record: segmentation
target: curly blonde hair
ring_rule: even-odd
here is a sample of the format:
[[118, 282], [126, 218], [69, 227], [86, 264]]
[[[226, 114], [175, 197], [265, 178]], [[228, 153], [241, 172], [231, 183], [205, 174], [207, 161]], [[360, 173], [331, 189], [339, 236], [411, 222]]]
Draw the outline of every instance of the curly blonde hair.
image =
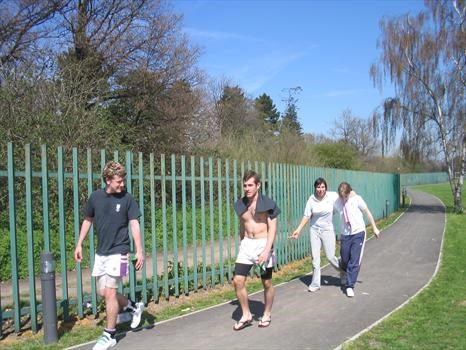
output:
[[104, 181], [113, 179], [114, 176], [119, 176], [123, 178], [125, 178], [127, 173], [125, 167], [119, 163], [114, 161], [111, 161], [107, 162], [102, 172], [102, 177]]

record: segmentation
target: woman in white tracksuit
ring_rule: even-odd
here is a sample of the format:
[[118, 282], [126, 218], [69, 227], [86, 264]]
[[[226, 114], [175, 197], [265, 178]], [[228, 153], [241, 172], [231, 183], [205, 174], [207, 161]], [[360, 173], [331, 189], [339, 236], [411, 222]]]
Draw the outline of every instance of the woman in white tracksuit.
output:
[[310, 236], [313, 272], [312, 281], [308, 289], [311, 292], [317, 292], [321, 287], [320, 254], [322, 245], [327, 258], [330, 263], [335, 269], [339, 270], [339, 260], [335, 255], [335, 243], [336, 239], [333, 224], [333, 218], [334, 204], [338, 197], [338, 192], [327, 192], [327, 182], [322, 178], [317, 178], [314, 183], [314, 194], [309, 197], [304, 211], [304, 215], [298, 227], [291, 235], [291, 239], [297, 239], [305, 225], [310, 221]]

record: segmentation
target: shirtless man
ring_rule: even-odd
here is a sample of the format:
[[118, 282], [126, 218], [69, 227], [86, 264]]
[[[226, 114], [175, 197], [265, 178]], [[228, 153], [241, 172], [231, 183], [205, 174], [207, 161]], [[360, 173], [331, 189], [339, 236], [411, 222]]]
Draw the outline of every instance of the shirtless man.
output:
[[235, 210], [240, 219], [240, 233], [241, 243], [235, 266], [235, 275], [233, 281], [235, 288], [236, 294], [242, 310], [242, 318], [234, 325], [233, 330], [238, 331], [251, 325], [253, 319], [249, 307], [248, 294], [245, 286], [248, 273], [254, 265], [262, 266], [266, 269], [261, 273], [261, 278], [264, 289], [264, 311], [259, 323], [258, 327], [268, 327], [271, 322], [271, 312], [274, 296], [274, 289], [272, 283], [272, 274], [274, 257], [273, 246], [277, 230], [277, 220], [280, 210], [274, 201], [260, 193], [260, 177], [255, 171], [246, 171], [243, 177], [243, 181], [244, 197], [235, 202]]

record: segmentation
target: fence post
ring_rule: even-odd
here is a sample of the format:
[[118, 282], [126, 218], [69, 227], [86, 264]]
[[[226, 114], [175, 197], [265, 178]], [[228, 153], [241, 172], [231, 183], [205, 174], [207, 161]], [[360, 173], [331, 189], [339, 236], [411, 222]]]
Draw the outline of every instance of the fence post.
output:
[[402, 192], [402, 207], [405, 208], [405, 201], [407, 194], [407, 192], [406, 187], [403, 187]]

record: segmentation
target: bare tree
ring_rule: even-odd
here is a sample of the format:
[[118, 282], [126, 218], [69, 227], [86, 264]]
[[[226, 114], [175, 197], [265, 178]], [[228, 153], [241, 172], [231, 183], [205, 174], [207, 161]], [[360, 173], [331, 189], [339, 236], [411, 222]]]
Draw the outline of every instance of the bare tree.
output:
[[38, 48], [39, 42], [50, 38], [52, 34], [57, 28], [57, 23], [52, 21], [57, 12], [63, 10], [69, 1], [61, 0], [4, 0], [0, 2], [0, 61], [1, 65], [12, 64], [18, 61], [24, 60], [27, 56], [32, 54], [34, 50]]
[[[464, 25], [465, 1], [445, 1], [439, 4], [443, 7], [441, 12], [434, 12], [434, 22], [429, 21], [428, 12], [421, 12], [415, 17], [405, 16], [381, 21], [382, 37], [381, 45], [382, 53], [379, 63], [371, 66], [371, 75], [376, 83], [380, 84], [383, 77], [388, 76], [395, 85], [396, 96], [389, 105], [389, 116], [392, 121], [389, 126], [395, 128], [401, 125], [405, 128], [409, 123], [412, 127], [421, 126], [435, 131], [436, 141], [440, 144], [444, 157], [444, 161], [447, 168], [456, 211], [462, 211], [461, 195], [464, 174], [466, 101], [465, 99], [464, 70], [459, 71], [459, 67], [464, 67], [465, 54]], [[462, 14], [461, 24], [456, 27], [451, 26], [449, 21], [439, 20], [439, 13], [443, 13], [443, 18], [452, 18], [454, 13]], [[459, 38], [462, 47], [458, 48], [456, 42], [447, 39], [451, 37]], [[458, 55], [458, 49], [463, 53]]]
[[299, 121], [298, 114], [298, 108], [297, 104], [299, 100], [297, 97], [302, 90], [303, 89], [299, 86], [291, 88], [283, 89], [283, 91], [287, 93], [287, 97], [284, 98], [283, 101], [286, 105], [285, 110], [282, 114], [281, 125], [281, 132], [289, 131], [290, 132], [295, 133], [299, 136], [303, 135], [302, 134], [302, 126]]
[[[199, 92], [195, 90], [203, 83], [203, 76], [196, 66], [200, 51], [198, 47], [191, 45], [181, 30], [182, 16], [174, 13], [171, 4], [164, 0], [114, 0], [110, 1], [96, 0], [12, 0], [0, 2], [0, 36], [1, 60], [0, 71], [3, 87], [0, 104], [8, 107], [0, 117], [17, 116], [9, 121], [9, 133], [16, 140], [38, 142], [37, 135], [49, 135], [54, 130], [60, 134], [56, 127], [45, 129], [46, 125], [62, 125], [73, 137], [68, 140], [79, 140], [79, 134], [85, 136], [84, 131], [94, 129], [96, 124], [110, 127], [117, 122], [126, 132], [120, 140], [128, 147], [134, 146], [143, 149], [163, 148], [181, 142], [177, 147], [181, 148], [189, 136], [185, 131], [198, 110]], [[37, 133], [28, 133], [22, 125], [39, 116], [49, 120], [37, 124]], [[46, 88], [50, 90], [45, 100], [41, 92]], [[58, 136], [44, 139], [60, 140]], [[68, 118], [65, 124], [60, 123], [64, 118]], [[174, 125], [184, 129], [179, 131]]]
[[[88, 61], [93, 68], [89, 75], [107, 76], [110, 84], [109, 92], [93, 102], [118, 98], [127, 98], [127, 91], [120, 92], [117, 80], [122, 78], [134, 71], [146, 71], [150, 73], [149, 81], [157, 78], [160, 91], [166, 88], [170, 88], [180, 80], [192, 86], [196, 86], [200, 83], [201, 75], [195, 65], [200, 53], [200, 49], [190, 44], [187, 38], [181, 31], [182, 16], [172, 13], [169, 5], [164, 0], [135, 0], [131, 1], [123, 0], [106, 1], [90, 0], [80, 0], [70, 4], [68, 9], [62, 13], [62, 23], [65, 29], [65, 34], [63, 38], [63, 47], [67, 48], [64, 57], [72, 61]], [[144, 75], [140, 75], [142, 85], [144, 80]]]
[[334, 127], [331, 131], [331, 134], [339, 141], [352, 145], [357, 149], [361, 156], [366, 157], [373, 155], [377, 148], [377, 141], [374, 136], [373, 127], [372, 122], [352, 115], [351, 109], [347, 109], [342, 112], [340, 119], [334, 121]]

